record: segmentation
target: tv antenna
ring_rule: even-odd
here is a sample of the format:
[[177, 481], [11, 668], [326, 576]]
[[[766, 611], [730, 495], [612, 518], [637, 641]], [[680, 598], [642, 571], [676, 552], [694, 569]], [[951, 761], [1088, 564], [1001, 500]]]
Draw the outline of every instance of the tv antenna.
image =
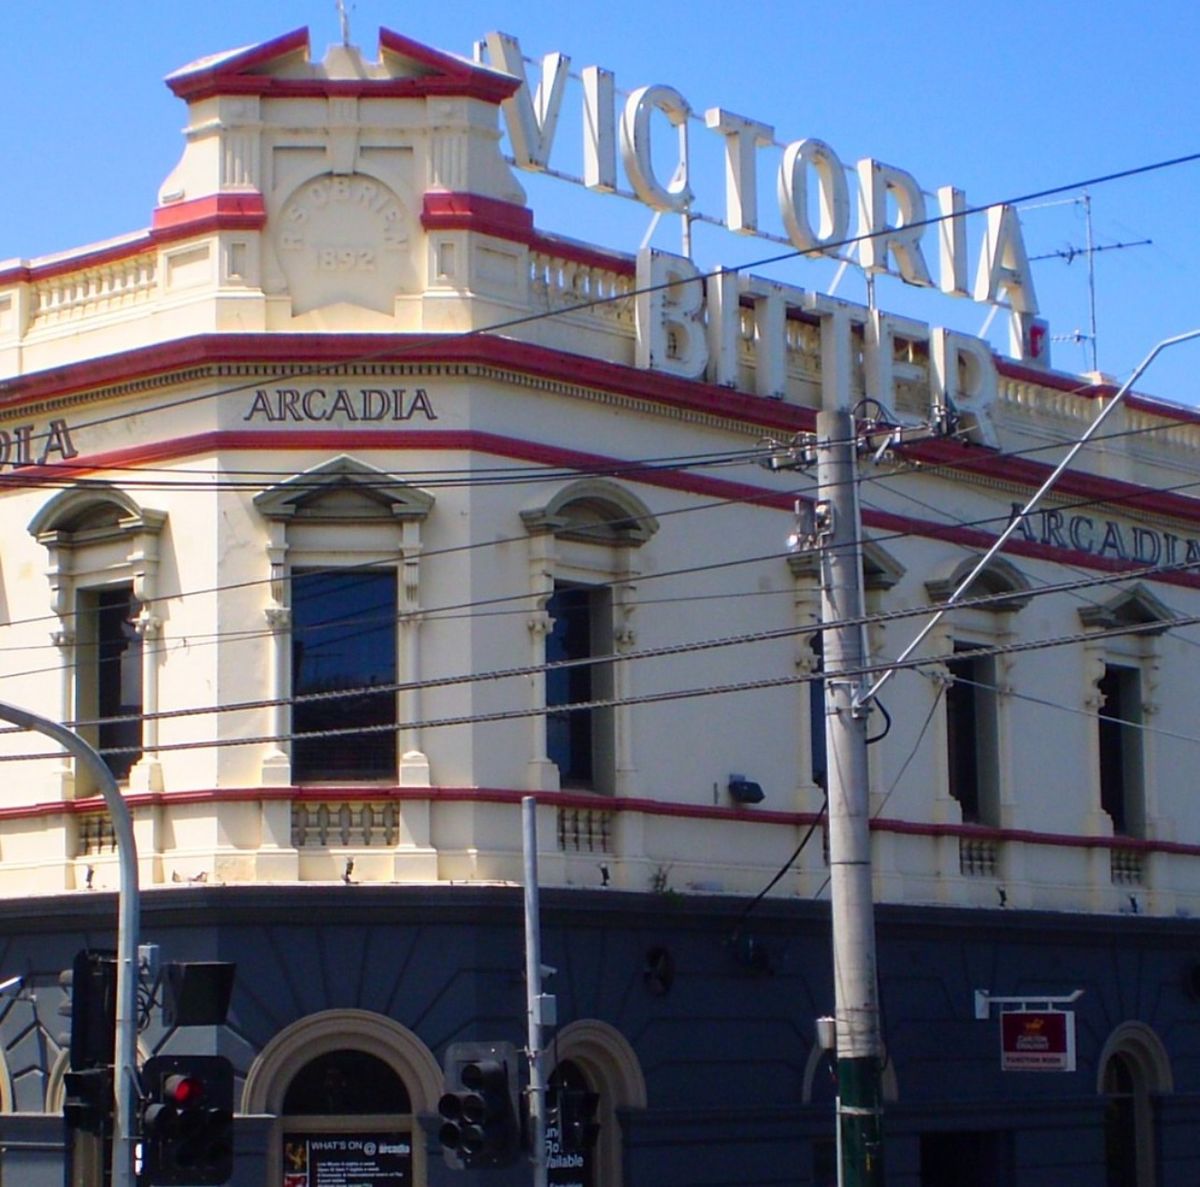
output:
[[1077, 329], [1072, 334], [1058, 337], [1059, 341], [1088, 342], [1090, 350], [1091, 372], [1099, 372], [1096, 306], [1095, 257], [1100, 252], [1126, 249], [1153, 244], [1151, 239], [1096, 245], [1094, 241], [1091, 198], [1086, 190], [1080, 197], [1042, 205], [1080, 204], [1084, 207], [1085, 225], [1085, 245], [1081, 247], [1069, 245], [1061, 249], [1029, 257], [1030, 262], [1060, 258], [1070, 265], [1078, 256], [1083, 256], [1087, 262], [1089, 306], [1089, 330], [1087, 334]]

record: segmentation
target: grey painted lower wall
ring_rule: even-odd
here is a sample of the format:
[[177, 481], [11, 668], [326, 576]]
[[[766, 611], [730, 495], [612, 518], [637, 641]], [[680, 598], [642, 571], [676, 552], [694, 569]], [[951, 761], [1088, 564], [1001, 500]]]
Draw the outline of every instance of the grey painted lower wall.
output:
[[[1121, 1024], [1137, 1022], [1156, 1036], [1169, 1063], [1171, 1089], [1153, 1100], [1154, 1136], [1160, 1187], [1195, 1187], [1200, 1175], [1200, 1008], [1185, 977], [1200, 946], [1200, 925], [1191, 921], [881, 907], [877, 920], [883, 1022], [894, 1094], [886, 1116], [888, 1180], [894, 1187], [938, 1187], [936, 1166], [957, 1151], [987, 1159], [995, 1187], [1083, 1186], [1103, 1182], [1105, 1100], [1098, 1092], [1101, 1053]], [[559, 970], [546, 988], [557, 995], [560, 1025], [595, 1018], [616, 1028], [632, 1048], [646, 1085], [646, 1107], [621, 1112], [625, 1185], [822, 1184], [832, 1132], [832, 1088], [826, 1059], [813, 1055], [813, 1019], [832, 1010], [827, 905], [767, 900], [744, 918], [740, 899], [543, 891], [543, 961]], [[172, 888], [143, 895], [143, 939], [160, 943], [164, 959], [233, 960], [239, 969], [227, 1025], [165, 1032], [157, 1011], [141, 1039], [146, 1051], [220, 1051], [232, 1059], [241, 1085], [264, 1046], [289, 1025], [325, 1010], [366, 1010], [395, 1020], [417, 1036], [439, 1062], [448, 1043], [469, 1038], [524, 1042], [523, 942], [520, 888], [339, 886]], [[0, 1118], [4, 1182], [40, 1187], [62, 1136], [56, 1119], [40, 1115], [66, 1023], [58, 1014], [58, 976], [80, 946], [112, 947], [116, 914], [110, 895], [81, 895], [0, 906], [0, 973], [24, 973], [34, 999], [5, 1002], [0, 1027], [17, 1112]], [[1083, 988], [1077, 1007], [1078, 1069], [1072, 1073], [1007, 1073], [1000, 1071], [998, 1022], [975, 1020], [973, 994], [980, 987], [999, 995], [1057, 995]], [[264, 1184], [273, 1120], [239, 1118], [236, 1184]], [[478, 1176], [444, 1169], [433, 1142], [428, 1183], [467, 1184]], [[520, 1171], [488, 1175], [490, 1187], [528, 1177]]]

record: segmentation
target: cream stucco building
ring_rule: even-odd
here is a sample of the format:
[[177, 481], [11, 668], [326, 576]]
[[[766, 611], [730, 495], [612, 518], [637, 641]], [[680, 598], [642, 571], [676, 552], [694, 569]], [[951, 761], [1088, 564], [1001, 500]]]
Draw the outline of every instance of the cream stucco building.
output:
[[[433, 1123], [444, 1045], [459, 1038], [521, 1039], [520, 798], [538, 796], [546, 959], [556, 966], [561, 1029], [554, 1057], [601, 1093], [601, 1139], [578, 1175], [590, 1183], [756, 1183], [785, 1162], [798, 1182], [828, 1182], [829, 1095], [811, 1021], [830, 1009], [818, 561], [785, 543], [815, 491], [811, 472], [762, 465], [805, 433], [831, 397], [916, 423], [952, 396], [959, 431], [865, 459], [860, 473], [869, 656], [886, 667], [1086, 427], [1114, 387], [841, 301], [687, 279], [686, 260], [618, 254], [541, 231], [501, 142], [500, 108], [517, 90], [512, 77], [382, 31], [374, 56], [340, 45], [319, 61], [304, 31], [185, 66], [166, 80], [189, 112], [183, 154], [160, 190], [149, 230], [50, 258], [0, 263], [0, 615], [4, 700], [71, 723], [107, 756], [134, 813], [146, 935], [173, 957], [238, 961], [231, 1023], [210, 1033], [146, 1031], [146, 1050], [217, 1049], [235, 1061], [240, 1097], [237, 1184], [282, 1183], [284, 1135], [330, 1132], [410, 1134], [409, 1182], [448, 1182]], [[902, 673], [892, 679], [872, 720], [870, 793], [893, 1182], [941, 1184], [949, 1164], [1006, 1184], [1097, 1182], [1106, 1159], [1130, 1183], [1193, 1183], [1197, 1169], [1200, 823], [1195, 797], [1195, 626], [1200, 609], [1200, 418], [1134, 395]], [[50, 1172], [19, 1143], [56, 1134], [63, 1058], [42, 1004], [78, 947], [111, 945], [117, 868], [111, 823], [87, 778], [33, 734], [0, 736], [0, 928], [6, 963], [39, 989], [1, 1014], [0, 1141], [30, 1176]], [[1036, 1002], [1077, 990], [1077, 1070], [1053, 1077], [1000, 1071], [996, 1019], [976, 1020], [977, 989]], [[319, 1107], [313, 1083], [333, 1066], [372, 1089]], [[761, 786], [760, 803], [731, 796], [734, 778]]]

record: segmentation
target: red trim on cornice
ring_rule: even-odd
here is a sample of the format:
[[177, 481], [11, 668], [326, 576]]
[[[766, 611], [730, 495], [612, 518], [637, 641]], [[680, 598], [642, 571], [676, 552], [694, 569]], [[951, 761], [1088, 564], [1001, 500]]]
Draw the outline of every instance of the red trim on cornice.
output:
[[190, 234], [213, 227], [224, 229], [261, 229], [266, 223], [265, 204], [261, 193], [255, 192], [220, 193], [156, 208], [152, 217], [151, 235], [156, 240], [177, 236], [180, 230]]
[[320, 450], [423, 450], [476, 452], [537, 465], [574, 470], [596, 475], [620, 473], [627, 481], [787, 511], [793, 507], [794, 496], [746, 484], [683, 471], [656, 469], [637, 471], [636, 464], [614, 457], [558, 447], [476, 430], [400, 429], [296, 429], [235, 430], [215, 431], [112, 451], [47, 466], [32, 465], [0, 473], [0, 488], [33, 486], [47, 482], [54, 484], [109, 470], [121, 470], [218, 452]]
[[[53, 485], [99, 472], [130, 469], [196, 456], [239, 451], [365, 451], [454, 450], [480, 453], [548, 467], [598, 474], [617, 474], [639, 484], [790, 512], [794, 502], [793, 495], [683, 470], [635, 470], [627, 460], [473, 430], [405, 429], [308, 429], [293, 427], [288, 429], [224, 430], [168, 439], [45, 466], [29, 466], [0, 473], [0, 487], [29, 488], [45, 482]], [[865, 510], [864, 524], [875, 531], [903, 536], [918, 535], [980, 550], [990, 547], [997, 534], [969, 527], [933, 523], [888, 512]], [[1059, 549], [1017, 538], [1006, 545], [1008, 555], [1032, 557], [1083, 568], [1139, 576], [1147, 567], [1112, 558]], [[1189, 572], [1146, 573], [1146, 579], [1173, 586], [1200, 588], [1200, 574]], [[1193, 512], [1200, 519], [1200, 505]]]
[[241, 76], [246, 72], [301, 50], [308, 54], [310, 43], [309, 30], [305, 27], [301, 27], [262, 43], [247, 47], [239, 52], [219, 57], [208, 66], [198, 65], [193, 68], [184, 67], [167, 76], [165, 83], [177, 97], [187, 99], [198, 98], [205, 94], [215, 93], [212, 88]]
[[424, 194], [421, 216], [422, 227], [428, 230], [462, 229], [482, 232], [496, 237], [528, 244], [534, 239], [532, 212], [526, 207], [477, 194], [442, 191], [431, 191]]
[[516, 93], [520, 86], [519, 80], [501, 71], [483, 67], [464, 59], [432, 48], [387, 28], [379, 27], [379, 50], [408, 58], [434, 70], [448, 81], [455, 80], [464, 85], [469, 85], [473, 93], [482, 98], [488, 98], [498, 103]]
[[1046, 370], [1015, 360], [993, 354], [998, 370], [1006, 377], [1090, 398], [1112, 395], [1116, 389], [1104, 383], [1094, 383], [1088, 378], [1070, 373]]
[[[711, 385], [486, 334], [465, 336], [362, 334], [258, 334], [200, 335], [31, 374], [0, 383], [0, 411], [37, 400], [66, 395], [113, 383], [211, 364], [260, 362], [288, 367], [333, 367], [358, 361], [428, 364], [460, 363], [497, 366], [684, 409], [747, 422], [760, 428], [791, 432], [813, 427], [815, 415], [812, 410]], [[280, 383], [305, 378], [294, 371], [279, 375]]]
[[[503, 788], [439, 787], [426, 788], [349, 786], [328, 787], [256, 787], [125, 794], [125, 800], [131, 808], [157, 807], [254, 801], [321, 802], [405, 802], [518, 804], [531, 793], [543, 805], [640, 814], [667, 818], [708, 820], [789, 827], [808, 827], [821, 819], [821, 813], [670, 802], [643, 797], [604, 797], [568, 792], [535, 792]], [[1200, 845], [1156, 839], [1052, 833], [961, 824], [909, 821], [893, 818], [875, 818], [870, 821], [871, 832], [933, 837], [959, 837], [1062, 848], [1132, 850], [1144, 853], [1159, 852], [1200, 858]], [[86, 814], [106, 810], [102, 796], [89, 799], [0, 808], [0, 821]]]
[[261, 230], [266, 224], [265, 205], [261, 194], [254, 192], [241, 193], [221, 193], [158, 208], [153, 211], [151, 228], [121, 243], [89, 250], [40, 264], [25, 264], [0, 272], [0, 287], [20, 282], [31, 283], [120, 262], [155, 250], [159, 245], [198, 235], [227, 230]]
[[526, 207], [471, 193], [446, 191], [431, 191], [424, 194], [421, 221], [424, 230], [462, 229], [475, 231], [528, 246], [534, 250], [587, 267], [610, 271], [632, 278], [636, 275], [636, 257], [609, 251], [568, 238], [537, 231], [534, 226], [532, 212]]
[[614, 272], [632, 278], [636, 276], [636, 257], [627, 253], [612, 252], [557, 235], [535, 231], [528, 244], [535, 250], [585, 266]]
[[119, 243], [84, 250], [76, 254], [37, 264], [23, 264], [0, 271], [0, 287], [12, 284], [33, 282], [122, 261], [153, 250], [156, 244], [149, 230], [144, 230]]
[[387, 98], [418, 98], [435, 95], [472, 97], [498, 106], [518, 89], [519, 81], [507, 75], [441, 52], [381, 27], [379, 34], [380, 51], [407, 58], [430, 73], [401, 78], [330, 79], [321, 77], [295, 78], [278, 77], [261, 71], [270, 62], [303, 50], [308, 61], [310, 46], [309, 30], [302, 28], [244, 51], [169, 75], [165, 82], [175, 95], [190, 103], [220, 95], [254, 95], [289, 98], [338, 97]]
[[[459, 363], [506, 368], [552, 380], [562, 380], [661, 405], [738, 421], [769, 432], [792, 433], [813, 427], [813, 410], [718, 387], [485, 334], [464, 337], [428, 335], [213, 334], [196, 336], [0, 382], [0, 409], [12, 410], [24, 404], [138, 378], [222, 363], [277, 363], [286, 368], [276, 382], [304, 382], [294, 368], [333, 368], [358, 361], [393, 362], [415, 365]], [[1200, 500], [1076, 471], [1060, 478], [1059, 495], [1101, 501], [1147, 514], [1169, 516], [1189, 522], [1200, 520]], [[1050, 466], [1025, 459], [997, 456], [993, 451], [952, 441], [930, 441], [907, 451], [922, 462], [1030, 486], [1040, 485]], [[980, 547], [989, 544], [996, 533], [924, 524], [906, 518], [867, 512], [868, 526], [911, 530]], [[1121, 571], [1122, 563], [1043, 547], [1032, 541], [1013, 540], [1009, 552]], [[297, 446], [301, 439], [311, 441], [313, 435], [294, 430], [273, 439], [260, 434], [241, 448]], [[384, 444], [380, 431], [357, 439], [351, 429], [328, 433], [328, 441], [365, 448]], [[78, 469], [84, 463], [18, 471], [22, 482]], [[469, 444], [441, 446], [447, 448], [493, 448], [485, 434]], [[141, 458], [177, 447], [169, 442], [142, 449]], [[760, 492], [744, 496], [771, 503], [777, 496]], [[427, 431], [420, 433], [426, 447], [434, 447]], [[599, 464], [619, 464], [608, 458]]]
[[[943, 465], [963, 473], [971, 473], [1034, 487], [1040, 486], [1052, 468], [1043, 462], [1007, 455], [999, 456], [994, 451], [939, 438], [905, 448], [905, 455], [928, 465]], [[1058, 495], [1068, 494], [1089, 501], [1100, 500], [1117, 504], [1124, 508], [1193, 519], [1200, 515], [1200, 503], [1197, 499], [1080, 471], [1068, 471], [1059, 479], [1055, 489]]]

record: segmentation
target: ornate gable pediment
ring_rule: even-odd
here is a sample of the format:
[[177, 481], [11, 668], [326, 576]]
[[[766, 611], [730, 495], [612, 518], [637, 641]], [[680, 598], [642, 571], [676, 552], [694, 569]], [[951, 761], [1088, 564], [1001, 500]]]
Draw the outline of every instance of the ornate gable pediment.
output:
[[1086, 628], [1110, 630], [1124, 626], [1141, 626], [1146, 628], [1138, 633], [1147, 634], [1159, 634], [1165, 632], [1176, 618], [1175, 613], [1152, 593], [1145, 584], [1139, 583], [1129, 589], [1122, 591], [1104, 603], [1080, 608], [1078, 617]]
[[361, 92], [378, 96], [467, 95], [498, 104], [518, 89], [518, 81], [498, 70], [432, 48], [387, 29], [379, 29], [379, 60], [365, 60], [354, 46], [333, 46], [322, 62], [312, 61], [309, 29], [299, 28], [263, 43], [234, 49], [199, 59], [167, 75], [166, 82], [175, 95], [190, 102], [216, 95], [355, 95]]
[[346, 455], [342, 455], [282, 482], [254, 497], [255, 506], [265, 518], [282, 521], [362, 522], [368, 520], [422, 521], [426, 518], [434, 502], [433, 496], [384, 472]]

